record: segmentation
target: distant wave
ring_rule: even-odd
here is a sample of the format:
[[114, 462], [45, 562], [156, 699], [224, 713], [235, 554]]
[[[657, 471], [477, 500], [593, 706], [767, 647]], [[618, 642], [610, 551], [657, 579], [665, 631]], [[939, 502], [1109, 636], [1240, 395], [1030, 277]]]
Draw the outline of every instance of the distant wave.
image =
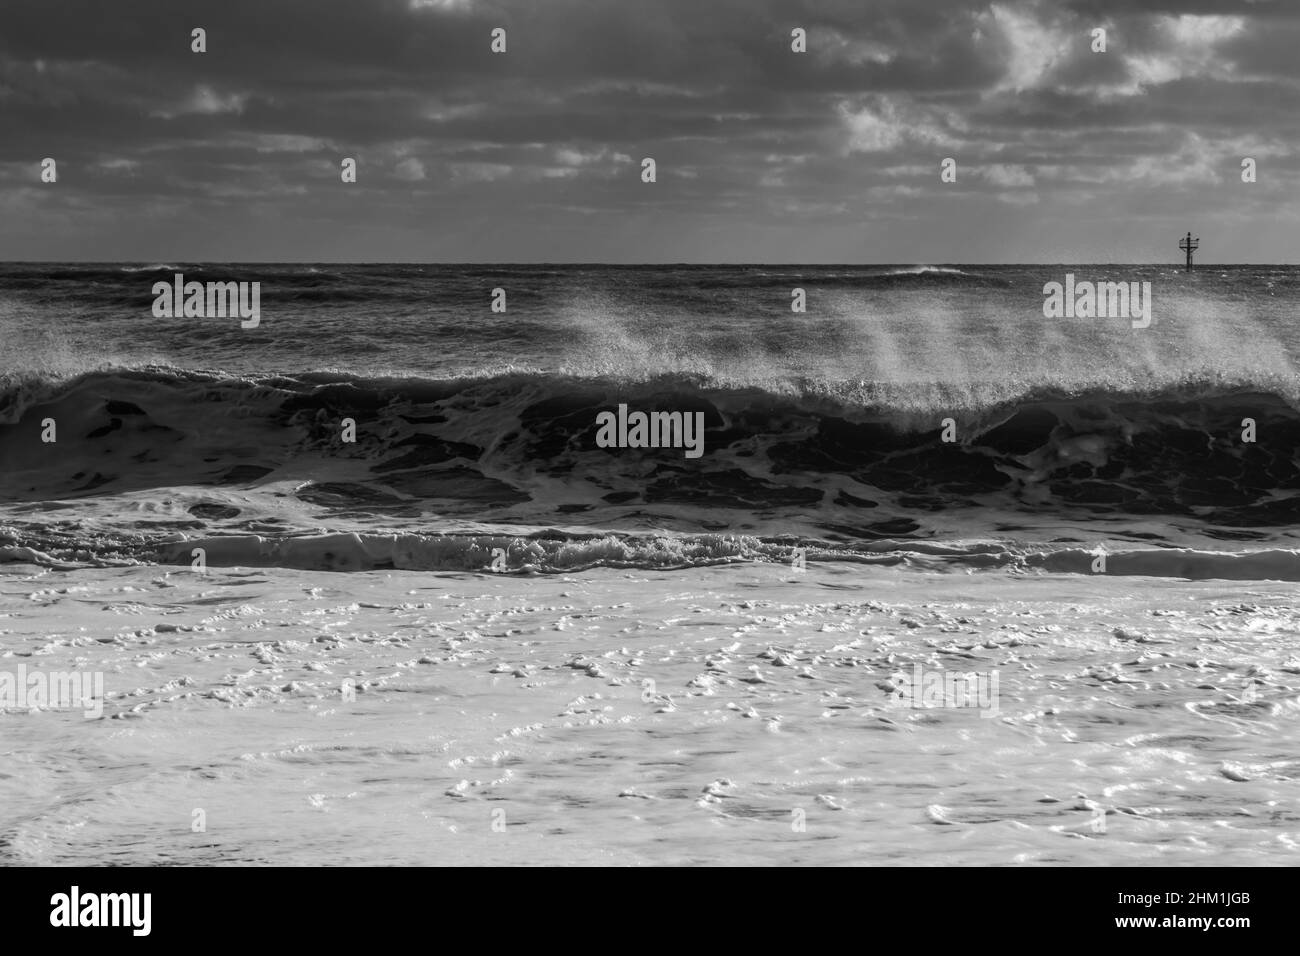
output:
[[806, 282], [819, 288], [908, 289], [967, 287], [972, 288], [1009, 288], [1013, 284], [1010, 276], [990, 272], [968, 271], [951, 267], [916, 265], [918, 266], [883, 268], [860, 267], [831, 270], [823, 268], [801, 271], [796, 268], [787, 271], [739, 270], [731, 274], [690, 274], [691, 285], [703, 289], [739, 289], [783, 286], [794, 280]]
[[920, 275], [932, 273], [970, 276], [976, 274], [961, 269], [928, 265], [918, 265], [912, 267], [887, 270], [884, 275]]

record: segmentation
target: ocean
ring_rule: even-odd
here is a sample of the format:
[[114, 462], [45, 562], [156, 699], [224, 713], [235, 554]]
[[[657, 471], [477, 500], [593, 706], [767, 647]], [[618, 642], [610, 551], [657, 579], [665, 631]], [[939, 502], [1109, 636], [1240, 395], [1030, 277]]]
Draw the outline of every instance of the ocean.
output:
[[[16, 862], [1214, 863], [1294, 862], [1300, 831], [1294, 804], [1300, 565], [1300, 268], [1288, 266], [797, 266], [241, 265], [160, 263], [0, 265], [0, 647], [7, 664], [103, 672], [103, 713], [11, 706], [0, 718], [11, 771], [0, 775], [0, 859]], [[260, 283], [260, 318], [155, 316], [153, 284], [184, 281]], [[1044, 315], [1045, 285], [1072, 282], [1149, 283], [1149, 318]], [[621, 409], [700, 423], [697, 451], [599, 440], [601, 415]], [[975, 674], [994, 698], [917, 693], [933, 675]]]

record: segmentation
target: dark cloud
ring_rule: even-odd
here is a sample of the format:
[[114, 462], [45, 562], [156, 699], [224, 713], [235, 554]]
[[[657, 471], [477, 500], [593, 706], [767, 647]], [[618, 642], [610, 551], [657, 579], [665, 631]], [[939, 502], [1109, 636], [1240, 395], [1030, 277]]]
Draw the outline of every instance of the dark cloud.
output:
[[[633, 4], [600, 0], [381, 0], [347, 3], [330, 0], [134, 0], [129, 6], [59, 0], [7, 0], [0, 44], [0, 258], [608, 260], [929, 261], [1168, 258], [1169, 228], [1198, 229], [1223, 260], [1277, 261], [1276, 235], [1296, 224], [1300, 6], [1278, 2], [1020, 2], [956, 5], [949, 0], [648, 0]], [[1259, 183], [1241, 183], [1239, 162], [1248, 155], [1259, 162]], [[658, 183], [640, 182], [640, 162], [649, 155], [658, 163]], [[58, 161], [58, 184], [38, 181], [43, 157]], [[339, 162], [357, 158], [359, 182], [340, 183]], [[807, 29], [809, 53], [791, 53], [790, 31]], [[192, 28], [207, 30], [208, 53], [190, 53]], [[491, 53], [490, 31], [506, 28], [508, 53]], [[939, 163], [957, 159], [957, 183], [940, 183]], [[1093, 53], [1091, 30], [1107, 30], [1107, 52]]]

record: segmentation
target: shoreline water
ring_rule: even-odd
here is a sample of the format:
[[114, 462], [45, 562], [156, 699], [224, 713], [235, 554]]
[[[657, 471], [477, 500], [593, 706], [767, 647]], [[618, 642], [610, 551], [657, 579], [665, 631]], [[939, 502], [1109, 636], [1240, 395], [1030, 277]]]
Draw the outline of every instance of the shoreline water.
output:
[[[0, 781], [0, 853], [9, 863], [599, 863], [1078, 864], [1267, 865], [1293, 862], [1300, 832], [1289, 798], [1300, 768], [1291, 747], [1300, 691], [1300, 661], [1288, 645], [1300, 618], [1290, 585], [980, 572], [949, 574], [873, 566], [729, 566], [670, 572], [601, 570], [543, 576], [213, 568], [205, 575], [154, 567], [58, 571], [9, 563], [0, 568], [0, 611], [7, 664], [105, 671], [104, 718], [54, 711], [2, 714], [11, 775]], [[967, 707], [900, 707], [891, 688], [917, 665], [937, 673], [998, 672], [999, 713], [989, 716]]]

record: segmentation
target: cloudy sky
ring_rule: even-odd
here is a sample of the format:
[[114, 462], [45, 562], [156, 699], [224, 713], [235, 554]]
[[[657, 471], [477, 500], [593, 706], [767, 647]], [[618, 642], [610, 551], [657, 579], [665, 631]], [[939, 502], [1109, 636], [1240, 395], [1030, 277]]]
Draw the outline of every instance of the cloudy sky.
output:
[[[1204, 262], [1300, 262], [1300, 2], [1287, 0], [1025, 0], [442, 0], [4, 0], [0, 37], [0, 259], [315, 261], [1085, 262], [1178, 260], [1177, 239], [1190, 228], [1201, 236]], [[344, 156], [358, 160], [358, 183], [339, 181]], [[1258, 183], [1241, 182], [1242, 158], [1257, 160]], [[642, 158], [656, 159], [658, 182], [641, 183]], [[46, 156], [57, 160], [58, 183], [39, 181]], [[190, 52], [194, 27], [207, 31], [207, 53]], [[790, 51], [795, 27], [807, 30], [807, 54]], [[956, 159], [957, 182], [940, 182], [940, 163]], [[506, 29], [506, 53], [489, 49], [495, 27]], [[1106, 53], [1091, 50], [1096, 27], [1107, 29]]]

